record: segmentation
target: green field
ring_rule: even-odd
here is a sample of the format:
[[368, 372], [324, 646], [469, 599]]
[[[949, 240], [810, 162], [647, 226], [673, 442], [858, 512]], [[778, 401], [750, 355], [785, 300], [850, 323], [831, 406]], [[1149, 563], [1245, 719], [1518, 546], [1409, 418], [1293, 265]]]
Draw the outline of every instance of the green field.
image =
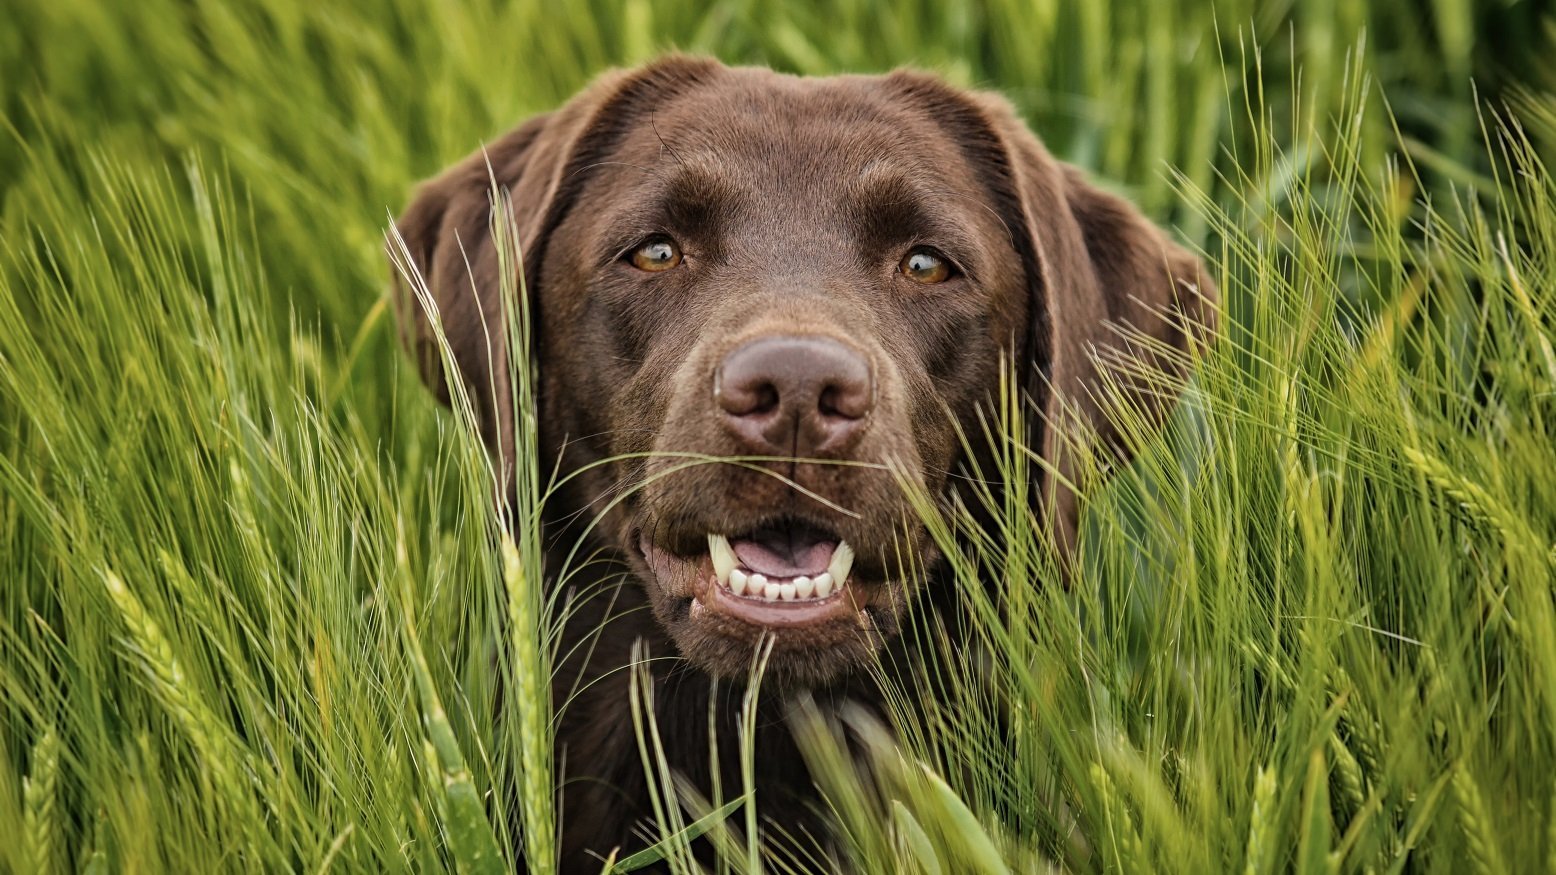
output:
[[[383, 233], [414, 184], [533, 113], [555, 107], [600, 71], [676, 48], [808, 74], [918, 66], [1007, 95], [1058, 156], [1090, 168], [1207, 256], [1223, 292], [1226, 328], [1163, 437], [1093, 497], [1071, 588], [1052, 585], [1050, 550], [1019, 502], [991, 507], [997, 532], [937, 516], [977, 637], [892, 698], [898, 744], [868, 719], [761, 729], [799, 732], [841, 836], [832, 862], [767, 853], [741, 787], [710, 803], [665, 790], [655, 855], [689, 870], [682, 826], [710, 827], [722, 871], [1035, 872], [1556, 872], [1556, 176], [1556, 15], [1531, 0], [1024, 0], [853, 0], [814, 9], [776, 0], [441, 4], [426, 0], [8, 0], [0, 10], [0, 872], [500, 870], [521, 859], [545, 873], [552, 829], [544, 673], [548, 643], [532, 506], [523, 508], [505, 568], [481, 449], [457, 416], [437, 406], [396, 344]], [[1001, 478], [1024, 483], [1026, 457], [1011, 446]], [[990, 604], [989, 580], [1015, 595]]]

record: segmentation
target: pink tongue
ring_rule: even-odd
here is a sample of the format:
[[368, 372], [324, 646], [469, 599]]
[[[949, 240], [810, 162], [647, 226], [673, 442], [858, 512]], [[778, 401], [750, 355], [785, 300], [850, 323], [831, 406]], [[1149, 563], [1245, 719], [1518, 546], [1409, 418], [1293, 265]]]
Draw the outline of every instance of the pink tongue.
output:
[[741, 565], [751, 571], [777, 578], [818, 575], [827, 570], [836, 546], [835, 542], [809, 539], [767, 538], [758, 539], [731, 539], [731, 546]]

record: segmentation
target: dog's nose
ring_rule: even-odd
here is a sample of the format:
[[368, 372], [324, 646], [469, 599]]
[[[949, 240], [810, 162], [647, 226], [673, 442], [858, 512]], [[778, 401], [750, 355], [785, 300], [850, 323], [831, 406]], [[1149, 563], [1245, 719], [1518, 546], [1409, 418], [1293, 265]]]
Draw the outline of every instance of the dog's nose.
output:
[[874, 403], [875, 390], [869, 362], [863, 355], [838, 340], [818, 335], [761, 337], [744, 343], [726, 355], [715, 378], [714, 398], [725, 415], [725, 426], [754, 453], [805, 456], [843, 449], [857, 433]]

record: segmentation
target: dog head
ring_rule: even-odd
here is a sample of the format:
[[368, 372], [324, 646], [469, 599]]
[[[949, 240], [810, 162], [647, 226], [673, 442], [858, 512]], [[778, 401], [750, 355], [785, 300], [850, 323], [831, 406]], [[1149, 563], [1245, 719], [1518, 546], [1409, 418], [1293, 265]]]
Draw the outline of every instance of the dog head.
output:
[[446, 374], [433, 325], [403, 279], [398, 302], [404, 334], [427, 384], [446, 401], [450, 377], [467, 387], [490, 452], [510, 471], [515, 446], [501, 293], [504, 264], [492, 239], [492, 182], [511, 200], [535, 332], [543, 471], [559, 458], [570, 479], [565, 510], [598, 520], [597, 534], [627, 559], [663, 627], [686, 657], [716, 675], [743, 675], [756, 641], [771, 633], [778, 675], [807, 683], [824, 682], [864, 663], [897, 629], [916, 581], [903, 579], [904, 558], [922, 569], [936, 557], [897, 477], [932, 496], [943, 495], [963, 449], [956, 430], [992, 400], [1011, 360], [1028, 373], [1038, 451], [1045, 457], [1041, 510], [1062, 548], [1074, 541], [1077, 509], [1068, 428], [1117, 446], [1100, 383], [1111, 355], [1149, 364], [1121, 378], [1127, 402], [1160, 420], [1182, 382], [1184, 357], [1159, 355], [1213, 326], [1215, 292], [1198, 261], [1132, 208], [1055, 160], [998, 97], [959, 90], [923, 73], [807, 79], [679, 57], [602, 78], [563, 108], [528, 122], [425, 186], [396, 225], [434, 306], [458, 373]]

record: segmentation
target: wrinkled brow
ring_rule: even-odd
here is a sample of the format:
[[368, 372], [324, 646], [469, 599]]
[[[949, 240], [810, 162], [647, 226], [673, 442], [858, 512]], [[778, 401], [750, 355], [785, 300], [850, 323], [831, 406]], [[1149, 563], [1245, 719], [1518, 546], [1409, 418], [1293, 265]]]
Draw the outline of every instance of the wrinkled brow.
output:
[[871, 259], [903, 245], [918, 243], [937, 246], [954, 258], [965, 260], [976, 258], [982, 249], [960, 215], [965, 210], [949, 207], [951, 203], [963, 199], [976, 208], [985, 208], [974, 195], [950, 191], [934, 179], [922, 179], [899, 171], [885, 172], [868, 168], [844, 196], [844, 206], [865, 257]]
[[690, 231], [705, 229], [721, 217], [733, 212], [746, 200], [745, 192], [724, 175], [693, 165], [676, 166], [664, 175], [665, 182], [660, 190], [659, 207], [666, 222], [673, 227]]
[[653, 182], [641, 190], [631, 205], [611, 219], [608, 245], [614, 250], [630, 245], [646, 234], [662, 232], [686, 236], [698, 240], [705, 246], [715, 245], [724, 219], [748, 200], [747, 193], [723, 175], [706, 168], [673, 163], [651, 171]]

